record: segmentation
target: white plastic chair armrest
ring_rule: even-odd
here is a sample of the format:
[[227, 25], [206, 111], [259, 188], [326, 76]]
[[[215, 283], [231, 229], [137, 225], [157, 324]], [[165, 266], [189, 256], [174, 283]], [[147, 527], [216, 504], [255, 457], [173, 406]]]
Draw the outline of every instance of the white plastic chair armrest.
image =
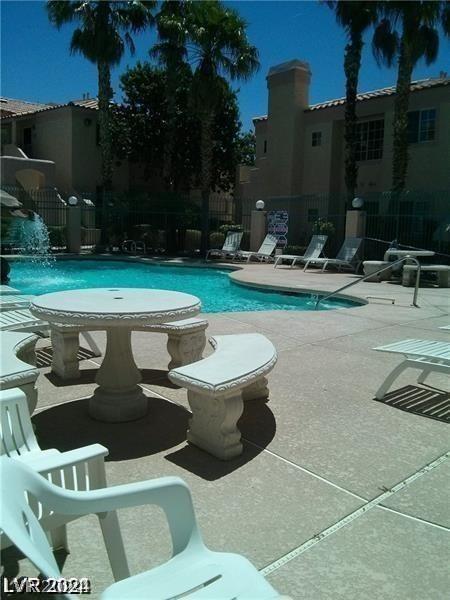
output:
[[58, 488], [44, 482], [47, 489], [41, 496], [42, 503], [61, 514], [84, 515], [108, 512], [123, 508], [152, 504], [160, 506], [165, 512], [171, 535], [174, 555], [180, 553], [189, 545], [203, 546], [196, 520], [190, 490], [186, 483], [178, 477], [166, 477], [157, 479], [88, 491], [75, 491]]
[[60, 469], [89, 461], [95, 458], [104, 457], [109, 454], [109, 450], [100, 444], [94, 444], [69, 451], [34, 458], [32, 463], [33, 469], [39, 472], [47, 471], [51, 471], [55, 469]]

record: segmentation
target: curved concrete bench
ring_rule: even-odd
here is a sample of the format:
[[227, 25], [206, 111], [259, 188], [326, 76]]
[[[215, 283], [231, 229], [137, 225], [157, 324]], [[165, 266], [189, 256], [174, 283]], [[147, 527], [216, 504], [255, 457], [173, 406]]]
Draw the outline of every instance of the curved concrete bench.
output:
[[[169, 369], [189, 364], [201, 359], [206, 343], [205, 331], [208, 325], [206, 319], [191, 318], [183, 320], [156, 325], [133, 328], [133, 331], [168, 333], [167, 349], [171, 357], [168, 367]], [[53, 350], [52, 371], [63, 379], [75, 379], [80, 377], [78, 355], [79, 347], [79, 334], [87, 335], [85, 328], [71, 325], [62, 325], [51, 324], [51, 339]], [[89, 331], [95, 331], [96, 327], [88, 327]]]
[[[437, 283], [439, 287], [447, 288], [450, 287], [450, 266], [446, 265], [421, 265], [421, 272], [435, 272], [437, 276]], [[415, 284], [417, 269], [418, 269], [417, 265], [411, 265], [405, 264], [403, 268], [402, 279], [402, 285], [407, 287], [412, 286]]]
[[259, 397], [267, 399], [268, 393], [267, 382], [265, 375], [271, 371], [277, 361], [277, 353], [272, 343], [262, 334], [240, 334], [213, 337], [209, 340], [215, 351], [212, 355], [198, 362], [169, 371], [169, 377], [172, 382], [188, 390], [188, 399], [192, 412], [186, 439], [190, 442], [223, 460], [234, 458], [242, 453], [241, 434], [236, 424], [243, 411], [243, 400]]
[[390, 263], [386, 261], [363, 261], [364, 276], [373, 275], [365, 280], [368, 282], [379, 282], [391, 279], [392, 273], [392, 269], [387, 269], [381, 273], [375, 274], [378, 271], [384, 268], [389, 266]]
[[169, 370], [179, 367], [201, 360], [203, 351], [206, 345], [206, 338], [205, 331], [208, 326], [208, 321], [204, 319], [194, 317], [188, 319], [144, 327], [137, 329], [139, 331], [163, 333], [168, 334], [167, 349], [171, 359], [168, 365]]
[[39, 372], [33, 365], [35, 361], [34, 351], [36, 342], [39, 336], [35, 334], [14, 332], [7, 332], [1, 333], [1, 352], [2, 356], [0, 378], [0, 390], [6, 390], [19, 387], [26, 395], [31, 416], [37, 404], [37, 391], [35, 385]]

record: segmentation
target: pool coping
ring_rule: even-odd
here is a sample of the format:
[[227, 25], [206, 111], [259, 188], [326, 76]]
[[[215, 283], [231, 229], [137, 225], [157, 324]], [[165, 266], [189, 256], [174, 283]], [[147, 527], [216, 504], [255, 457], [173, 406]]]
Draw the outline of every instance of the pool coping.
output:
[[[231, 271], [228, 275], [231, 281], [236, 284], [253, 289], [260, 289], [265, 291], [282, 292], [289, 292], [299, 296], [307, 294], [314, 294], [320, 296], [325, 296], [334, 290], [328, 291], [321, 289], [305, 287], [298, 285], [292, 286], [283, 284], [267, 283], [255, 281], [247, 281], [239, 277], [239, 273], [245, 273], [245, 265], [219, 262], [213, 263], [189, 258], [185, 259], [180, 257], [164, 259], [154, 258], [139, 256], [119, 255], [101, 254], [97, 255], [87, 254], [73, 254], [65, 253], [52, 255], [57, 261], [72, 260], [100, 260], [114, 262], [130, 262], [172, 267], [191, 267], [208, 269], [225, 270]], [[346, 307], [346, 310], [360, 308], [369, 304], [368, 300], [364, 297], [357, 294], [352, 295], [346, 294], [335, 294], [334, 297], [353, 302], [357, 305]], [[22, 261], [31, 257], [28, 255], [7, 255], [3, 257], [16, 261]]]

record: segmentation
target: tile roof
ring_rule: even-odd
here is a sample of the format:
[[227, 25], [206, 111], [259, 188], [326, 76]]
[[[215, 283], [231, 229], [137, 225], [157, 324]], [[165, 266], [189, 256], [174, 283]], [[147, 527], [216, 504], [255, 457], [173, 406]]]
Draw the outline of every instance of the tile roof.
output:
[[45, 104], [33, 103], [20, 100], [5, 98], [0, 98], [0, 110], [4, 117], [29, 115], [68, 106], [74, 106], [96, 110], [98, 109], [98, 100], [94, 98], [71, 101], [67, 103], [62, 103], [58, 104], [54, 103]]
[[[435, 87], [446, 86], [450, 85], [450, 78], [435, 78], [415, 81], [411, 83], [411, 92], [423, 90]], [[357, 95], [357, 101], [360, 102], [376, 98], [394, 95], [396, 89], [394, 85], [376, 90], [362, 93]], [[315, 111], [316, 110], [333, 107], [340, 106], [345, 104], [345, 97], [315, 104], [308, 107], [305, 112]], [[252, 120], [255, 122], [259, 122], [267, 120], [267, 115], [256, 117]]]
[[38, 111], [47, 108], [50, 104], [39, 103], [1, 97], [0, 100], [0, 110], [5, 113], [18, 114]]

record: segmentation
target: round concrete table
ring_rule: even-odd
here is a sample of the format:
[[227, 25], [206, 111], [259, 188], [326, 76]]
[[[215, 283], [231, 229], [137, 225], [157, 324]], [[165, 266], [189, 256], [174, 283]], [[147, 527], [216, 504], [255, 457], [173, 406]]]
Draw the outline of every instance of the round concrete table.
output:
[[134, 361], [131, 343], [131, 332], [135, 327], [179, 320], [197, 315], [201, 308], [201, 301], [193, 295], [165, 290], [156, 290], [125, 288], [102, 288], [98, 289], [72, 290], [47, 294], [36, 297], [30, 305], [32, 314], [51, 324], [74, 326], [78, 325], [86, 330], [93, 329], [106, 330], [107, 337], [105, 356], [97, 375], [96, 381], [98, 385], [90, 401], [89, 410], [92, 417], [107, 422], [122, 422], [140, 418], [147, 413], [147, 400], [138, 384], [141, 382], [141, 374]]

